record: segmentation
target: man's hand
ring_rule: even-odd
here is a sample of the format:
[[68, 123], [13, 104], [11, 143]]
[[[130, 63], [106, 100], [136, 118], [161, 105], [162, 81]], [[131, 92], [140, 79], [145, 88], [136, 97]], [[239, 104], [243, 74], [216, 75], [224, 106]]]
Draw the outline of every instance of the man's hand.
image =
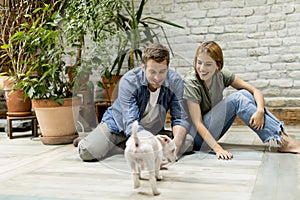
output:
[[186, 134], [186, 129], [182, 126], [176, 125], [175, 127], [174, 125], [172, 132], [174, 137], [173, 140], [175, 142], [177, 154], [178, 156], [178, 153], [183, 142]]

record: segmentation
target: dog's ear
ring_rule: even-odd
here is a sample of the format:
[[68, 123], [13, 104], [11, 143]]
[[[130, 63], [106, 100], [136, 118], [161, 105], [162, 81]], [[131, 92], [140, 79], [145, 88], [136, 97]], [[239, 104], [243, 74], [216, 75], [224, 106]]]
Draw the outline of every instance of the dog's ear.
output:
[[163, 137], [165, 143], [168, 143], [169, 141], [168, 137], [167, 139], [168, 136], [164, 136], [166, 137]]
[[168, 136], [164, 135], [157, 135], [160, 141], [165, 143], [169, 143], [170, 142], [170, 138]]

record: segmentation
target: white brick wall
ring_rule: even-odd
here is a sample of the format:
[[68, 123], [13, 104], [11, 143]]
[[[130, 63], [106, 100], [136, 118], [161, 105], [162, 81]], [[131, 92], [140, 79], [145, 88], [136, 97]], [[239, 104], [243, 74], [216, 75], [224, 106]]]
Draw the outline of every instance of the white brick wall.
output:
[[[300, 0], [229, 0], [225, 1], [221, 0], [163, 0], [150, 0], [145, 9], [146, 14], [172, 21], [186, 27], [182, 30], [168, 26], [164, 26], [169, 38], [173, 49], [176, 55], [171, 64], [182, 76], [191, 68], [195, 51], [199, 42], [206, 40], [214, 40], [220, 44], [224, 51], [225, 63], [224, 67], [234, 72], [241, 77], [262, 90], [265, 95], [267, 101], [267, 105], [278, 106], [300, 106]], [[227, 94], [233, 91], [229, 89], [226, 93]]]

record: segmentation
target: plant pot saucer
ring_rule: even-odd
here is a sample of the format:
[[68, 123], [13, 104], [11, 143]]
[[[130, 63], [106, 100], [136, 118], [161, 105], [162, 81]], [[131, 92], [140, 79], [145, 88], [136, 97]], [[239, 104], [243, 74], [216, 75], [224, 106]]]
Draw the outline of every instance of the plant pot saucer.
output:
[[15, 117], [20, 117], [32, 115], [32, 112], [8, 112], [6, 113], [8, 116]]
[[40, 139], [43, 143], [43, 144], [48, 145], [54, 145], [65, 144], [69, 144], [73, 143], [73, 140], [78, 137], [78, 133], [74, 133], [73, 135], [54, 136], [44, 136], [42, 135], [41, 134]]

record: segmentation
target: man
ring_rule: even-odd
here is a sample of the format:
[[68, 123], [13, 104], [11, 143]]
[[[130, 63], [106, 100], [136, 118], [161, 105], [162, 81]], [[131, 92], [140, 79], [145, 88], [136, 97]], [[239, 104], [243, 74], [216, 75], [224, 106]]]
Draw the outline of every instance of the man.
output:
[[103, 116], [102, 121], [93, 131], [78, 143], [80, 158], [85, 161], [100, 160], [106, 157], [111, 150], [118, 145], [125, 142], [131, 133], [132, 124], [136, 119], [139, 123], [139, 130], [144, 129], [151, 132], [155, 135], [164, 130], [164, 125], [167, 112], [170, 108], [172, 132], [173, 139], [177, 147], [177, 152], [184, 152], [191, 144], [193, 140], [192, 138], [183, 145], [182, 144], [186, 136], [186, 131], [189, 125], [187, 121], [187, 114], [183, 107], [183, 81], [177, 73], [169, 69], [170, 54], [168, 49], [162, 45], [157, 43], [152, 44], [145, 48], [142, 54], [142, 67], [135, 68], [126, 73], [121, 79], [119, 83], [118, 96], [112, 106], [107, 109]]

